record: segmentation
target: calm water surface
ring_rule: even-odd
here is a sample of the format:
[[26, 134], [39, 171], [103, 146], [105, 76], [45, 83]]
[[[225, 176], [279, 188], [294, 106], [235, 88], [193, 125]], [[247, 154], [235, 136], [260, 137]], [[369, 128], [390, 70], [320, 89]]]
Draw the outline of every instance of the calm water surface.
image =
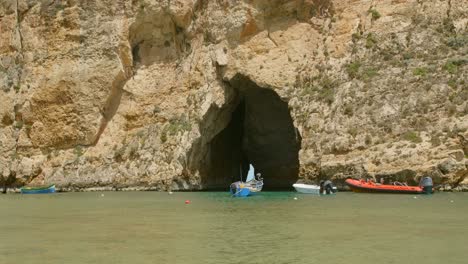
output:
[[[439, 193], [429, 196], [339, 193], [335, 196], [319, 196], [303, 195], [292, 192], [264, 192], [255, 197], [243, 198], [231, 198], [227, 193], [217, 192], [178, 193], [173, 194], [153, 192], [102, 192], [96, 193], [61, 193], [50, 195], [0, 195], [0, 263], [113, 263], [243, 263], [433, 263], [468, 264], [468, 193]], [[184, 204], [184, 200], [192, 200], [190, 205]]]

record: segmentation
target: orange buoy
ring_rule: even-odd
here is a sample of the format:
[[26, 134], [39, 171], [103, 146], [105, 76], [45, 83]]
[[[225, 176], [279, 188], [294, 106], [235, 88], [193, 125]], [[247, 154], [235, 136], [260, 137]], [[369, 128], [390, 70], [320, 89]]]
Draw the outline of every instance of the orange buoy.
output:
[[186, 204], [190, 204], [192, 202], [190, 200], [186, 200], [185, 203]]

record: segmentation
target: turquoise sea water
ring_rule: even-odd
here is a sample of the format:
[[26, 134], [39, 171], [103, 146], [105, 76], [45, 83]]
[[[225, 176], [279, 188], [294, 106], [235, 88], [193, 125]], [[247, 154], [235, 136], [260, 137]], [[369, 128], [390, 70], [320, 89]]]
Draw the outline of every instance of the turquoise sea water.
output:
[[[257, 197], [241, 198], [232, 198], [226, 192], [185, 192], [172, 194], [156, 192], [94, 192], [90, 193], [59, 193], [51, 195], [22, 195], [16, 194], [0, 195], [0, 263], [204, 263], [449, 263], [468, 263], [468, 193], [439, 193], [429, 196], [341, 193], [331, 196], [302, 195], [294, 192], [262, 192]], [[185, 204], [185, 200], [190, 200], [191, 204]]]

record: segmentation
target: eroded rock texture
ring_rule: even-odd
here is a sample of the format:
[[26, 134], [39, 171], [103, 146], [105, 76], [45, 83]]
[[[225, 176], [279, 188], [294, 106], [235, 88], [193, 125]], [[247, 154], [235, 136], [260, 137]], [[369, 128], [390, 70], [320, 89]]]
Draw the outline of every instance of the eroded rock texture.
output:
[[200, 189], [225, 187], [245, 172], [250, 161], [263, 176], [268, 187], [285, 187], [296, 181], [314, 181], [320, 178], [331, 178], [339, 182], [349, 176], [384, 178], [415, 183], [422, 175], [431, 175], [443, 189], [468, 188], [468, 56], [468, 5], [467, 1], [413, 0], [368, 0], [242, 1], [227, 0], [211, 1], [191, 0], [153, 1], [145, 0], [53, 1], [3, 0], [0, 5], [0, 181], [15, 185], [30, 183], [55, 183], [63, 189], [77, 189], [91, 187], [169, 189]]

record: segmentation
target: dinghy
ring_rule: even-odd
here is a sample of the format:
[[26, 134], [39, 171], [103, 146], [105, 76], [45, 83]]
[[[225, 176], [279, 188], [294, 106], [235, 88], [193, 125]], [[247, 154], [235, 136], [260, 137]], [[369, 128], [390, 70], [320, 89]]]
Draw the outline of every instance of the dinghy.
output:
[[53, 193], [57, 190], [55, 190], [55, 185], [51, 184], [53, 185], [34, 187], [22, 187], [20, 190], [22, 194], [38, 194]]
[[[293, 186], [297, 192], [301, 193], [312, 194], [320, 194], [320, 186], [318, 185], [313, 185], [297, 183], [295, 184], [293, 184]], [[332, 193], [334, 193], [338, 190], [337, 189], [334, 185], [332, 188]]]
[[351, 179], [347, 179], [345, 182], [350, 188], [353, 192], [380, 193], [391, 193], [414, 194], [421, 194], [425, 193], [427, 194], [432, 193], [432, 181], [429, 177], [425, 177], [422, 181], [422, 186], [409, 186], [396, 182], [393, 185], [379, 184], [369, 181], [367, 182], [363, 180]]
[[297, 184], [293, 184], [293, 186], [297, 192], [301, 193], [314, 194], [320, 194], [319, 192], [320, 190], [320, 186], [318, 185], [312, 185], [296, 183]]

